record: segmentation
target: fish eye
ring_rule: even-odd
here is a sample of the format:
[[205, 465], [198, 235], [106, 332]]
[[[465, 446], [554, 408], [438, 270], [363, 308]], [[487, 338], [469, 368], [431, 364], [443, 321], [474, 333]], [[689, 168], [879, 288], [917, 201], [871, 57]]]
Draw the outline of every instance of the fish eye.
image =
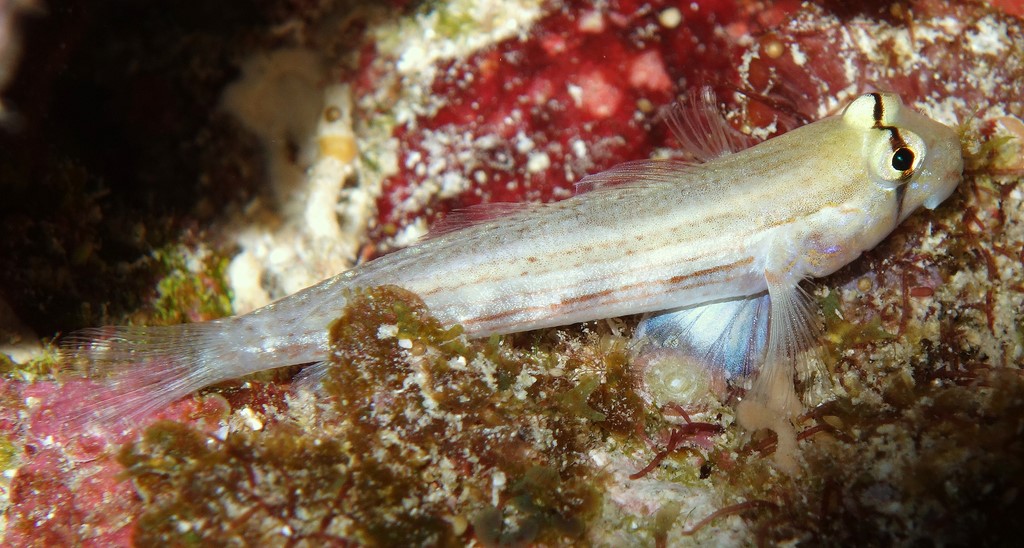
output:
[[894, 151], [891, 160], [892, 168], [897, 171], [904, 172], [911, 169], [913, 167], [915, 156], [914, 152], [910, 149], [906, 147], [901, 147]]
[[885, 189], [891, 190], [908, 183], [918, 174], [918, 170], [924, 169], [928, 151], [927, 145], [921, 137], [909, 129], [898, 129], [894, 127], [882, 127], [873, 132], [867, 142], [865, 153], [868, 159], [869, 171], [875, 182]]

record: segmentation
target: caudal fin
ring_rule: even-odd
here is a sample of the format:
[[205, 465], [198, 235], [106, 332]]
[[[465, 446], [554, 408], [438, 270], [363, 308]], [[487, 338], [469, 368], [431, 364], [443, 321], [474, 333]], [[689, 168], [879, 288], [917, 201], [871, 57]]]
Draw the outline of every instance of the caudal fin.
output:
[[71, 334], [61, 340], [61, 354], [73, 368], [84, 372], [88, 378], [99, 380], [104, 384], [93, 399], [84, 402], [67, 420], [82, 426], [95, 422], [106, 423], [121, 421], [131, 425], [150, 414], [197, 390], [225, 379], [222, 363], [229, 351], [222, 341], [223, 327], [219, 321], [197, 324], [145, 327], [106, 327], [86, 329]]

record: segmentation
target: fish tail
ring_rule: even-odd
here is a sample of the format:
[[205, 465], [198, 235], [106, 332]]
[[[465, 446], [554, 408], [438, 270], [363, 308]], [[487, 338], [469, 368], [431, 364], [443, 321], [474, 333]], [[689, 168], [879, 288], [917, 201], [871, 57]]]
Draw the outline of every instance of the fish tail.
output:
[[146, 327], [112, 326], [80, 330], [65, 337], [60, 341], [61, 355], [73, 369], [84, 373], [87, 378], [101, 380], [105, 389], [98, 390], [95, 398], [82, 403], [67, 420], [82, 426], [92, 422], [108, 423], [118, 421], [133, 425], [148, 415], [197, 390], [232, 377], [229, 355], [233, 352], [224, 336], [224, 320], [204, 323]]

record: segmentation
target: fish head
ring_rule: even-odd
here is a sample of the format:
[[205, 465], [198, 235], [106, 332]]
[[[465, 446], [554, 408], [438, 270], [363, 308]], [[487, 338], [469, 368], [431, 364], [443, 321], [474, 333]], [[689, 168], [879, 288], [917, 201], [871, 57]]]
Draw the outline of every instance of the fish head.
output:
[[900, 221], [921, 206], [932, 210], [951, 195], [962, 178], [963, 158], [959, 135], [955, 130], [923, 115], [904, 105], [899, 96], [891, 93], [869, 93], [857, 98], [847, 107], [842, 116], [843, 122], [860, 131], [863, 136], [863, 151], [869, 178], [885, 191], [894, 193], [897, 204], [897, 216]]

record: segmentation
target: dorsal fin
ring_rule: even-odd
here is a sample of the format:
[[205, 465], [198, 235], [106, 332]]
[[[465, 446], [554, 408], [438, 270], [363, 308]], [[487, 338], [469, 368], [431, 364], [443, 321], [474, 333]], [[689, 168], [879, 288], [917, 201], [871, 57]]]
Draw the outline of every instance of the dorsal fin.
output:
[[453, 210], [444, 217], [432, 225], [429, 233], [425, 235], [424, 239], [431, 239], [495, 219], [509, 217], [519, 213], [542, 207], [546, 204], [507, 202], [478, 204], [464, 208]]
[[678, 141], [684, 153], [696, 162], [701, 163], [746, 149], [756, 143], [755, 139], [738, 131], [732, 127], [719, 107], [716, 96], [710, 87], [704, 86], [695, 90], [691, 90], [685, 101], [674, 103], [663, 114], [669, 127]]
[[694, 168], [694, 164], [673, 160], [636, 160], [620, 164], [599, 173], [588, 175], [576, 183], [576, 194], [582, 194], [601, 189], [605, 189], [627, 184], [639, 186], [645, 186], [663, 184], [674, 184], [680, 181], [688, 171]]

